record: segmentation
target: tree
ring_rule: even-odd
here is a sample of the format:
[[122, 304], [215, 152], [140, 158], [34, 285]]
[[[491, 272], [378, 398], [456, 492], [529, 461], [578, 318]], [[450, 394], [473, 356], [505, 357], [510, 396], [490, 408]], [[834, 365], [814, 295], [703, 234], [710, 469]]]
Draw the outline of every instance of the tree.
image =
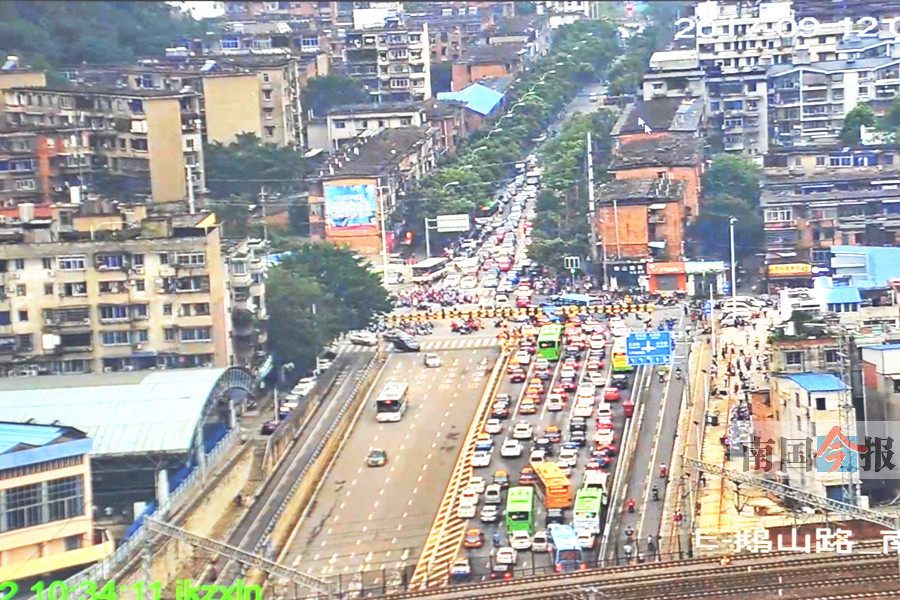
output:
[[18, 55], [27, 63], [55, 68], [83, 63], [128, 63], [141, 56], [162, 55], [175, 40], [202, 36], [205, 26], [161, 2], [103, 2], [95, 1], [37, 2], [13, 1], [0, 3], [0, 55]]
[[303, 369], [311, 368], [321, 347], [342, 333], [366, 327], [376, 315], [384, 313], [391, 309], [391, 303], [378, 278], [357, 262], [351, 251], [328, 244], [301, 244], [289, 249], [289, 257], [270, 271], [267, 279], [268, 343], [278, 363], [294, 362]]
[[705, 257], [730, 261], [730, 217], [738, 220], [734, 223], [735, 237], [735, 254], [737, 260], [751, 256], [761, 249], [764, 236], [764, 227], [757, 208], [752, 208], [744, 199], [723, 195], [714, 200], [703, 203], [700, 213], [689, 226], [688, 236], [694, 241], [696, 254]]
[[243, 133], [238, 135], [236, 141], [226, 146], [216, 142], [205, 146], [206, 179], [212, 198], [226, 198], [232, 196], [256, 198], [263, 184], [269, 192], [288, 193], [301, 191], [305, 188], [304, 179], [310, 172], [311, 167], [301, 152], [271, 144], [264, 144], [253, 133]]
[[325, 115], [330, 109], [342, 105], [366, 103], [371, 101], [370, 96], [359, 82], [348, 77], [336, 75], [329, 75], [324, 77], [315, 77], [309, 80], [303, 92], [303, 104], [317, 116]]
[[736, 197], [748, 202], [751, 207], [757, 207], [759, 203], [762, 170], [754, 161], [745, 155], [727, 154], [720, 154], [713, 157], [709, 169], [702, 175], [702, 194], [705, 199], [714, 199], [726, 195]]
[[876, 117], [872, 109], [868, 104], [860, 102], [845, 115], [843, 126], [839, 135], [841, 142], [847, 146], [857, 146], [860, 142], [860, 126], [874, 127], [876, 123]]

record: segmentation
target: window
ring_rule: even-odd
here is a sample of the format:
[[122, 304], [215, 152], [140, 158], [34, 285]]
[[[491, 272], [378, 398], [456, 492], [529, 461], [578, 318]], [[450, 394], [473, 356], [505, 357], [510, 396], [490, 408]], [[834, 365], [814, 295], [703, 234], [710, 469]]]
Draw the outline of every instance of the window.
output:
[[851, 157], [848, 155], [837, 155], [829, 157], [829, 166], [851, 166]]
[[136, 342], [140, 343], [144, 343], [148, 341], [148, 330], [144, 329], [136, 330], [135, 334]]
[[145, 291], [145, 280], [143, 279], [136, 279], [135, 281], [134, 279], [135, 285], [135, 290], [138, 291]]
[[131, 306], [131, 315], [133, 318], [144, 319], [148, 318], [149, 314], [147, 304], [135, 304]]
[[144, 255], [142, 254], [133, 254], [132, 257], [132, 263], [136, 266], [143, 266], [144, 264]]
[[269, 101], [272, 99], [272, 91], [270, 90], [264, 90], [263, 92], [264, 100]]
[[335, 121], [334, 124], [336, 129], [345, 129], [346, 127], [346, 122], [342, 120], [338, 121]]
[[209, 303], [204, 302], [200, 303], [185, 303], [180, 306], [180, 316], [208, 316], [210, 313]]
[[274, 112], [272, 108], [264, 108], [263, 112], [265, 120], [269, 121], [273, 120], [273, 114]]
[[900, 380], [893, 380], [893, 393], [900, 393]]
[[825, 355], [825, 359], [826, 363], [838, 363], [840, 360], [840, 352], [835, 349], [830, 350], [826, 350]]
[[799, 351], [793, 351], [791, 352], [785, 352], [785, 361], [787, 365], [803, 365], [803, 353]]
[[271, 126], [268, 126], [264, 127], [266, 135], [266, 137], [274, 137], [275, 129], [275, 128]]
[[169, 263], [169, 257], [168, 253], [159, 253], [158, 256], [160, 264], [164, 265]]
[[22, 180], [15, 180], [15, 186], [17, 191], [27, 191], [35, 189], [35, 183], [33, 179], [26, 179]]
[[87, 289], [86, 282], [75, 282], [71, 283], [63, 283], [63, 296], [69, 297], [80, 296], [87, 296]]
[[66, 256], [57, 258], [57, 268], [60, 270], [85, 270], [85, 257], [83, 256]]
[[177, 265], [205, 265], [205, 253], [189, 253], [187, 254], [179, 254], [177, 257]]
[[0, 530], [6, 531], [38, 525], [42, 522], [41, 513], [42, 484], [38, 483], [9, 489], [2, 494], [5, 506], [0, 524]]
[[49, 521], [69, 519], [75, 516], [84, 515], [86, 511], [83, 494], [83, 478], [78, 476], [72, 476], [46, 482], [47, 514]]
[[170, 303], [165, 303], [163, 306], [163, 314], [166, 315], [172, 315], [172, 304]]
[[816, 406], [816, 410], [818, 410], [822, 411], [826, 410], [826, 398], [824, 397], [816, 397], [815, 400]]
[[50, 283], [45, 283], [44, 286], [44, 295], [53, 295], [54, 293], [54, 284]]
[[825, 162], [826, 162], [825, 156], [816, 156], [816, 166], [825, 166]]
[[792, 221], [792, 208], [779, 208], [777, 209], [766, 209], [764, 212], [764, 219], [766, 223], [775, 222], [788, 222]]
[[175, 290], [179, 292], [209, 291], [209, 278], [204, 276], [196, 276], [192, 277], [180, 277], [175, 282]]
[[102, 281], [98, 283], [99, 294], [114, 294], [127, 292], [126, 282], [123, 280], [118, 280], [116, 281]]
[[25, 284], [19, 284], [17, 285], [16, 286], [16, 295], [22, 297], [27, 295], [27, 288]]
[[128, 307], [121, 305], [102, 305], [98, 307], [99, 313], [99, 318], [103, 321], [128, 320]]
[[13, 268], [17, 270], [23, 270], [25, 267], [25, 262], [23, 258], [16, 258], [13, 262]]
[[211, 327], [197, 327], [195, 328], [182, 328], [180, 331], [180, 338], [182, 342], [205, 341], [211, 341]]
[[100, 331], [101, 344], [105, 346], [116, 345], [126, 345], [130, 344], [130, 331]]
[[121, 269], [127, 262], [125, 255], [118, 254], [116, 255], [100, 255], [96, 257], [96, 263], [98, 270], [104, 270]]
[[176, 328], [172, 327], [164, 328], [164, 339], [169, 342], [176, 341], [177, 336], [177, 332]]
[[270, 77], [268, 73], [263, 73], [262, 78], [263, 78], [263, 82], [267, 83], [270, 81]]
[[131, 149], [137, 152], [148, 152], [148, 143], [146, 139], [138, 139], [136, 138], [131, 140]]
[[21, 322], [26, 322], [29, 320], [28, 315], [28, 311], [26, 310], [19, 310], [18, 313], [18, 321]]

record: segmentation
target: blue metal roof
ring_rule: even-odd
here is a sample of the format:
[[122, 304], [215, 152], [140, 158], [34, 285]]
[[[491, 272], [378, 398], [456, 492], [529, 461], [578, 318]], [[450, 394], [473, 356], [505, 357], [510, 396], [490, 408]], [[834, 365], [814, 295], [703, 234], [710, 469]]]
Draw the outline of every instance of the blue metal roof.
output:
[[882, 351], [896, 350], [900, 349], [900, 343], [894, 343], [890, 344], [881, 344], [861, 346], [863, 347], [861, 348]]
[[841, 286], [837, 287], [831, 288], [826, 291], [826, 304], [834, 304], [861, 303], [862, 300], [859, 288], [851, 286]]
[[900, 278], [900, 248], [894, 247], [848, 246], [831, 246], [831, 266], [834, 277], [849, 276], [849, 282], [854, 286], [862, 289], [883, 288], [888, 287], [890, 279]]
[[462, 90], [457, 92], [440, 92], [437, 96], [437, 100], [446, 100], [463, 102], [467, 108], [484, 116], [488, 115], [499, 105], [503, 98], [503, 94], [478, 83], [473, 83]]
[[787, 375], [782, 376], [793, 381], [809, 392], [817, 392], [840, 391], [844, 390], [845, 386], [841, 379], [832, 374], [816, 373], [803, 373], [799, 374]]
[[34, 446], [42, 446], [51, 443], [66, 432], [61, 427], [40, 425], [9, 423], [0, 423], [0, 453], [4, 453], [19, 445]]

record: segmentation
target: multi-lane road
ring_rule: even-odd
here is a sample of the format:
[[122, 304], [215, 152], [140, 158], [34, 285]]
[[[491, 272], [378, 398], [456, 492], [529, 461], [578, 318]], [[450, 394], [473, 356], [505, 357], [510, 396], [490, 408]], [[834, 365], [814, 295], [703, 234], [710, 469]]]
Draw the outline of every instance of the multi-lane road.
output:
[[[316, 577], [330, 577], [368, 571], [394, 570], [415, 564], [431, 525], [489, 374], [482, 366], [484, 359], [491, 368], [500, 350], [494, 347], [442, 352], [442, 366], [435, 368], [425, 368], [421, 353], [391, 354], [362, 409], [357, 422], [327, 477], [322, 482], [312, 508], [301, 522], [285, 555], [283, 562]], [[375, 421], [374, 397], [389, 381], [403, 381], [409, 385], [409, 407], [399, 423], [379, 423]], [[389, 459], [385, 467], [366, 467], [366, 455], [373, 446], [385, 450]]]

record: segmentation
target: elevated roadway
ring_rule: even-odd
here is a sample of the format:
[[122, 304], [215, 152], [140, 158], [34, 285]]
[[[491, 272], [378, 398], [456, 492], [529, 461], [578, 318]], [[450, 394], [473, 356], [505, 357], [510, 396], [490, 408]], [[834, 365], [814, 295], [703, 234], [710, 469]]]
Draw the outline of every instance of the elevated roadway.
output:
[[[317, 577], [343, 579], [365, 572], [401, 571], [415, 564], [430, 527], [478, 402], [482, 395], [489, 371], [481, 366], [483, 360], [491, 368], [500, 352], [497, 347], [441, 352], [442, 366], [430, 369], [423, 366], [422, 353], [390, 354], [382, 374], [358, 416], [358, 420], [326, 478], [321, 482], [312, 506], [297, 527], [281, 562]], [[402, 420], [396, 423], [375, 422], [374, 398], [388, 381], [403, 381], [409, 385], [409, 406]], [[385, 450], [388, 456], [388, 465], [379, 468], [366, 466], [366, 455], [373, 446]]]

